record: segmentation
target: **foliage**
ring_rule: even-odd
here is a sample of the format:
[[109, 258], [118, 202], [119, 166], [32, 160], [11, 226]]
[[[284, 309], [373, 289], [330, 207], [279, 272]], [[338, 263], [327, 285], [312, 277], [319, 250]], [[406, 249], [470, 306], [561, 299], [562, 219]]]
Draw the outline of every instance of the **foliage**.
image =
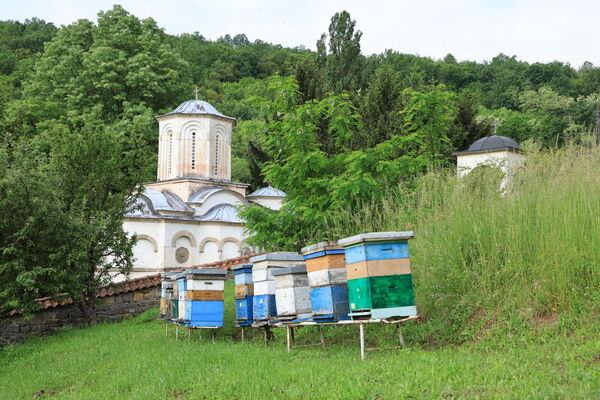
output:
[[337, 94], [344, 92], [352, 92], [362, 87], [361, 71], [362, 59], [360, 45], [360, 40], [362, 35], [361, 31], [355, 29], [356, 21], [352, 20], [348, 11], [342, 11], [334, 14], [330, 22], [328, 35], [323, 34], [317, 42], [317, 61], [324, 74], [327, 90]]
[[10, 152], [4, 149], [1, 158], [4, 165], [0, 186], [2, 214], [1, 235], [3, 239], [0, 263], [0, 280], [2, 284], [0, 295], [0, 309], [6, 312], [16, 308], [28, 312], [39, 306], [35, 299], [45, 296], [56, 297], [66, 292], [79, 305], [93, 324], [96, 320], [95, 311], [96, 295], [100, 287], [110, 283], [115, 273], [127, 274], [132, 266], [132, 246], [135, 240], [123, 230], [122, 219], [137, 197], [133, 190], [140, 175], [125, 175], [130, 172], [124, 135], [107, 127], [98, 116], [99, 106], [93, 113], [69, 119], [66, 124], [55, 126], [53, 132], [40, 135], [26, 148], [21, 146]]
[[[404, 113], [406, 135], [396, 135], [370, 148], [362, 150], [352, 150], [361, 127], [360, 117], [346, 96], [329, 95], [319, 102], [315, 100], [296, 106], [297, 86], [292, 78], [278, 78], [270, 80], [270, 87], [277, 93], [272, 100], [257, 99], [266, 112], [264, 128], [254, 127], [267, 133], [263, 148], [272, 160], [267, 162], [263, 170], [265, 180], [287, 193], [284, 207], [278, 212], [259, 210], [254, 206], [242, 213], [247, 222], [246, 227], [253, 236], [250, 241], [269, 249], [281, 246], [289, 249], [301, 247], [304, 238], [320, 231], [326, 215], [334, 215], [340, 210], [352, 209], [362, 202], [380, 197], [399, 181], [408, 181], [428, 167], [436, 168], [448, 141], [446, 135], [454, 117], [452, 95], [441, 88], [433, 88], [427, 93], [404, 91], [410, 99]], [[294, 232], [289, 232], [292, 221]]]

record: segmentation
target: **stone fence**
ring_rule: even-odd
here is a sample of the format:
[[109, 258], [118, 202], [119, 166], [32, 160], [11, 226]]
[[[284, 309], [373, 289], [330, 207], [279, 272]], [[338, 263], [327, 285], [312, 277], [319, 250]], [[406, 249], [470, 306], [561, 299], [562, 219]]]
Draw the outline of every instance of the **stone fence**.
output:
[[[14, 310], [10, 317], [0, 319], [0, 346], [18, 343], [24, 341], [27, 336], [44, 336], [53, 334], [58, 329], [68, 327], [82, 327], [87, 325], [87, 321], [77, 305], [72, 303], [71, 298], [59, 303], [48, 298], [38, 299], [42, 308], [29, 319]], [[118, 322], [137, 315], [148, 309], [159, 306], [161, 291], [161, 281], [159, 273], [148, 276], [134, 279], [118, 284], [103, 288], [98, 295], [100, 303], [97, 308], [98, 322]], [[194, 266], [189, 268], [212, 268], [229, 269], [233, 266], [247, 263], [251, 257], [263, 253], [258, 253], [201, 265]]]
[[[88, 325], [85, 317], [77, 305], [68, 300], [62, 303], [58, 303], [47, 299], [40, 299], [42, 309], [34, 314], [32, 318], [26, 318], [18, 313], [9, 317], [0, 320], [0, 346], [22, 342], [28, 336], [42, 336], [54, 334], [57, 329], [68, 327], [82, 327]], [[117, 322], [137, 315], [150, 308], [158, 307], [160, 299], [160, 275], [156, 275], [135, 279], [119, 287], [104, 288], [99, 295], [99, 304], [97, 308], [98, 322]]]

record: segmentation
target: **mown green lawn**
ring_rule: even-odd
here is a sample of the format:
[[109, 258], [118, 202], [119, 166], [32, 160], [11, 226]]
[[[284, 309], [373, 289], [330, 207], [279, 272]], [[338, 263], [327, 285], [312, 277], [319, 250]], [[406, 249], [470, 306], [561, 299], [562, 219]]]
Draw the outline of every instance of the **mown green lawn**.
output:
[[230, 329], [220, 333], [214, 345], [206, 332], [201, 340], [195, 335], [189, 343], [185, 340], [176, 342], [174, 336], [164, 337], [164, 327], [154, 320], [155, 312], [118, 324], [105, 324], [89, 329], [65, 331], [54, 337], [32, 340], [23, 345], [5, 349], [0, 352], [0, 398], [5, 399], [30, 399], [42, 390], [44, 394], [37, 398], [78, 399], [261, 399], [270, 398], [293, 399], [321, 398], [326, 399], [490, 399], [589, 399], [600, 398], [600, 340], [578, 337], [556, 339], [544, 345], [526, 345], [504, 346], [476, 344], [459, 347], [430, 350], [411, 348], [399, 351], [372, 352], [364, 363], [360, 361], [357, 345], [332, 345], [325, 349], [317, 348], [299, 349], [287, 354], [282, 330], [278, 331], [274, 342], [267, 348], [259, 335], [243, 344], [228, 334]]

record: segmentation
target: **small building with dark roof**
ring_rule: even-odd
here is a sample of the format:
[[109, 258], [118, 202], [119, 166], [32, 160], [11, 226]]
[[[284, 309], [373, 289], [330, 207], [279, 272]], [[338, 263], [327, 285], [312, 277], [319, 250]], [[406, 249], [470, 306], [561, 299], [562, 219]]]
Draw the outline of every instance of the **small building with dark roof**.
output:
[[505, 175], [504, 186], [509, 178], [519, 166], [523, 162], [525, 158], [519, 145], [516, 141], [508, 137], [494, 135], [478, 139], [466, 150], [452, 153], [457, 157], [457, 175], [461, 177], [468, 174], [477, 167], [495, 167], [500, 169]]

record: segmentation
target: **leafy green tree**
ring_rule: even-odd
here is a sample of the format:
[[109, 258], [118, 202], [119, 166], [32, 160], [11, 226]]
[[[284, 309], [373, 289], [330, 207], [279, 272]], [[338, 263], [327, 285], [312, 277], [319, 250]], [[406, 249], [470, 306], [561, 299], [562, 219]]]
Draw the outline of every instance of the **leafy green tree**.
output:
[[448, 134], [452, 148], [458, 150], [466, 150], [475, 140], [492, 134], [490, 121], [482, 120], [478, 118], [479, 113], [477, 105], [472, 95], [465, 91], [456, 96], [456, 115], [454, 123]]
[[359, 148], [368, 148], [389, 139], [393, 136], [402, 133], [402, 119], [399, 114], [401, 107], [401, 90], [399, 86], [399, 79], [397, 73], [391, 68], [389, 64], [383, 64], [376, 72], [364, 97], [360, 108], [360, 112], [363, 119], [363, 128], [360, 133], [357, 143]]
[[[443, 124], [452, 123], [453, 117], [450, 93], [437, 88], [430, 93], [407, 93], [414, 97], [406, 117], [407, 135], [396, 135], [368, 149], [353, 150], [361, 127], [361, 118], [346, 95], [330, 95], [319, 101], [309, 101], [297, 106], [298, 86], [292, 78], [273, 77], [269, 85], [276, 95], [271, 99], [258, 99], [267, 114], [262, 129], [265, 133], [264, 149], [271, 159], [262, 170], [266, 180], [287, 193], [284, 207], [276, 213], [253, 205], [241, 211], [252, 237], [250, 241], [262, 247], [296, 249], [308, 238], [325, 239], [319, 235], [327, 218], [342, 210], [351, 209], [364, 202], [377, 198], [387, 192], [390, 186], [409, 180], [426, 169], [428, 165], [438, 163], [446, 140], [444, 133], [449, 129]], [[323, 143], [323, 131], [327, 133], [329, 142]], [[433, 115], [438, 112], [444, 112], [442, 116]]]
[[425, 92], [419, 92], [406, 89], [403, 94], [410, 96], [410, 100], [405, 108], [402, 112], [404, 116], [404, 121], [407, 131], [415, 133], [423, 146], [423, 152], [429, 161], [429, 166], [435, 169], [441, 167], [445, 163], [444, 158], [448, 156], [452, 149], [450, 145], [450, 140], [448, 136], [456, 115], [456, 110], [454, 102], [454, 94], [445, 90], [445, 86], [436, 86]]
[[[126, 112], [127, 106], [146, 106], [151, 114], [169, 109], [181, 99], [190, 96], [185, 93], [192, 87], [186, 63], [167, 43], [165, 34], [152, 19], [141, 21], [116, 4], [111, 10], [99, 13], [97, 26], [85, 19], [61, 29], [36, 63], [34, 74], [24, 86], [23, 99], [8, 106], [5, 130], [27, 134], [33, 132], [36, 124], [62, 118], [71, 113], [85, 112], [99, 103], [102, 107], [102, 118], [109, 123], [119, 119]], [[22, 129], [25, 124], [29, 129]]]
[[362, 32], [355, 29], [356, 21], [352, 20], [349, 13], [345, 10], [334, 14], [329, 25], [328, 35], [323, 34], [317, 43], [317, 50], [319, 63], [324, 71], [325, 81], [327, 89], [337, 94], [344, 92], [352, 92], [357, 90], [362, 87], [362, 83], [361, 68], [363, 60], [361, 53], [360, 42]]
[[0, 316], [16, 309], [29, 312], [39, 308], [38, 298], [49, 296], [58, 298], [65, 288], [63, 284], [68, 272], [65, 262], [68, 258], [70, 243], [74, 241], [74, 232], [70, 230], [69, 222], [62, 207], [59, 189], [60, 185], [56, 175], [52, 173], [46, 154], [20, 143], [15, 149], [0, 148]]
[[1, 159], [5, 168], [0, 180], [2, 219], [0, 226], [3, 250], [0, 257], [0, 280], [3, 284], [0, 294], [0, 308], [5, 311], [16, 308], [31, 312], [37, 305], [35, 299], [41, 296], [59, 297], [62, 293], [74, 300], [93, 324], [97, 322], [95, 310], [98, 290], [111, 282], [114, 274], [127, 274], [132, 266], [132, 246], [136, 240], [123, 230], [122, 221], [125, 214], [133, 205], [138, 193], [136, 186], [140, 174], [129, 175], [127, 144], [124, 136], [112, 127], [107, 127], [99, 116], [101, 107], [97, 107], [85, 115], [73, 117], [52, 127], [52, 131], [37, 136], [28, 149], [8, 152], [4, 150]]

